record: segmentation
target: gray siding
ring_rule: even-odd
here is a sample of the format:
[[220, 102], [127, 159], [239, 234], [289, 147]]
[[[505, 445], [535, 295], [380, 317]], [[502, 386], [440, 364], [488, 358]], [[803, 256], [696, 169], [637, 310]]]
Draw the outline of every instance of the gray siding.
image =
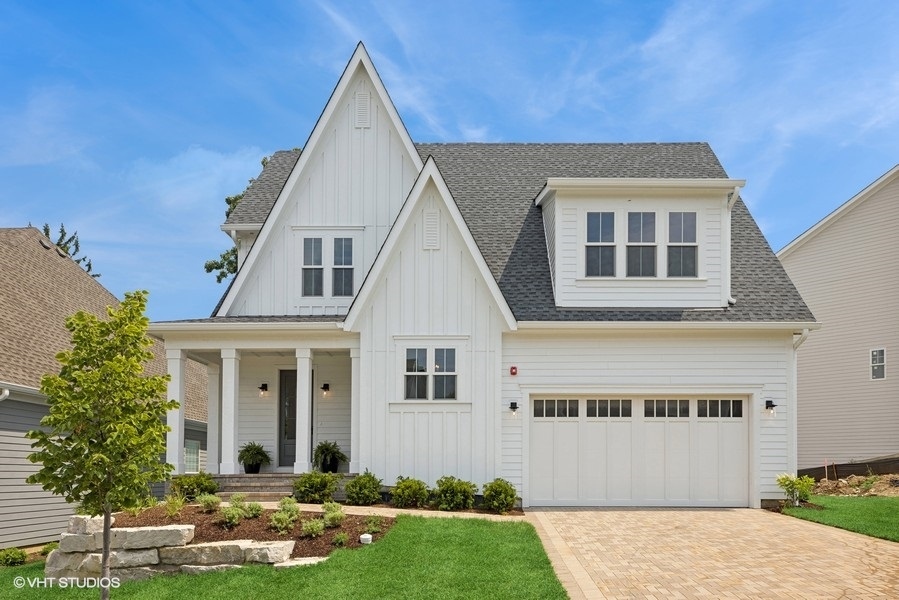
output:
[[[858, 201], [813, 236], [781, 256], [784, 267], [816, 317], [822, 324], [822, 329], [811, 334], [798, 351], [798, 465], [799, 469], [817, 467], [825, 463], [849, 463], [899, 453], [899, 334], [899, 279], [895, 260], [899, 253], [899, 177]], [[886, 378], [871, 380], [870, 350], [886, 349]]]
[[26, 458], [31, 452], [31, 441], [24, 438], [25, 431], [38, 428], [40, 419], [48, 412], [46, 406], [7, 399], [0, 403], [0, 548], [35, 545], [58, 539], [60, 533], [65, 529], [68, 519], [73, 513], [73, 506], [60, 497], [45, 491], [39, 486], [25, 483], [25, 478], [39, 469]]

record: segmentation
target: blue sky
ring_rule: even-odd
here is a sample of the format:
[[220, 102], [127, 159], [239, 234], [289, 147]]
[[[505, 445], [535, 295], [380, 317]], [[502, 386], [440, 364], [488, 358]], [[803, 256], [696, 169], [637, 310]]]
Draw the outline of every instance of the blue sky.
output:
[[730, 176], [748, 181], [742, 195], [776, 251], [899, 162], [899, 2], [812, 2], [634, 2], [623, 0], [562, 2], [420, 1], [118, 2], [0, 2], [0, 227], [63, 223], [78, 235], [103, 284], [116, 295], [141, 287], [151, 291], [149, 315], [154, 321], [208, 316], [224, 289], [202, 266], [230, 245], [221, 229], [225, 196], [240, 192], [259, 171], [262, 156], [303, 145], [358, 41], [363, 40], [414, 141], [443, 141], [709, 141]]

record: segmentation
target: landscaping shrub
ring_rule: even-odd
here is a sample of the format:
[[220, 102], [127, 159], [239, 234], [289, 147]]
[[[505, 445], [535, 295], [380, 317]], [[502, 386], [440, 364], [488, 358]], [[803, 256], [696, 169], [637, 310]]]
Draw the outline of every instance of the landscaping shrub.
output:
[[332, 545], [338, 547], [342, 547], [346, 546], [349, 541], [349, 535], [345, 532], [339, 532], [334, 535], [332, 541]]
[[323, 521], [326, 528], [335, 528], [340, 526], [344, 520], [346, 515], [341, 511], [335, 511], [333, 512], [326, 512], [323, 517]]
[[343, 510], [342, 505], [336, 502], [330, 501], [322, 503], [322, 509], [324, 513], [337, 512], [342, 512]]
[[285, 497], [280, 500], [278, 504], [280, 512], [292, 515], [296, 518], [298, 518], [300, 511], [299, 505], [295, 499], [291, 497]]
[[501, 514], [505, 514], [514, 508], [517, 497], [517, 492], [513, 485], [509, 482], [501, 478], [497, 478], [491, 482], [484, 485], [484, 490], [483, 494], [484, 502], [484, 507], [491, 511]]
[[180, 495], [189, 500], [194, 500], [199, 496], [205, 494], [215, 494], [218, 490], [218, 485], [209, 473], [202, 472], [189, 475], [179, 475], [172, 478], [171, 489], [172, 493]]
[[43, 556], [48, 556], [51, 552], [59, 547], [59, 542], [50, 542], [46, 544], [41, 548], [40, 553]]
[[784, 492], [790, 502], [795, 506], [799, 506], [801, 501], [808, 502], [815, 485], [815, 480], [811, 477], [806, 475], [798, 477], [784, 473], [777, 476], [776, 481], [778, 485]]
[[300, 502], [309, 503], [321, 503], [331, 500], [341, 476], [337, 474], [317, 472], [313, 471], [314, 472], [304, 473], [294, 480], [294, 490], [296, 499]]
[[258, 518], [263, 512], [263, 507], [261, 503], [255, 502], [251, 502], [246, 505], [244, 509], [244, 515], [248, 518]]
[[325, 523], [323, 519], [313, 519], [302, 523], [302, 536], [313, 538], [321, 536], [325, 529]]
[[427, 506], [429, 498], [429, 492], [426, 484], [421, 480], [399, 476], [397, 479], [396, 484], [391, 490], [392, 498], [392, 503], [398, 508], [412, 507], [419, 508]]
[[4, 550], [0, 550], [0, 565], [5, 566], [16, 566], [24, 564], [27, 558], [27, 554], [24, 550], [17, 548], [9, 548]]
[[235, 493], [230, 496], [228, 501], [231, 507], [239, 509], [245, 516], [246, 512], [246, 494], [242, 493]]
[[177, 494], [171, 494], [164, 497], [164, 507], [166, 514], [169, 518], [173, 518], [179, 515], [185, 504], [185, 498]]
[[374, 534], [382, 532], [382, 518], [377, 515], [369, 515], [366, 519], [366, 523], [365, 532], [370, 534]]
[[477, 490], [477, 486], [470, 482], [458, 479], [452, 476], [445, 476], [437, 480], [437, 487], [433, 492], [437, 506], [441, 510], [451, 511], [468, 509], [472, 507], [474, 503], [474, 497]]
[[295, 524], [298, 517], [298, 511], [295, 513], [284, 511], [277, 511], [270, 516], [270, 527], [276, 530], [281, 535], [285, 535], [291, 532]]
[[356, 477], [346, 484], [346, 495], [347, 503], [351, 505], [366, 506], [381, 502], [381, 488], [382, 480], [377, 477], [366, 469], [365, 473]]
[[243, 509], [233, 506], [221, 508], [219, 521], [225, 529], [230, 529], [239, 525], [244, 515]]
[[204, 512], [209, 513], [213, 513], [218, 509], [221, 502], [221, 498], [214, 494], [202, 494], [196, 497], [196, 502], [200, 504]]

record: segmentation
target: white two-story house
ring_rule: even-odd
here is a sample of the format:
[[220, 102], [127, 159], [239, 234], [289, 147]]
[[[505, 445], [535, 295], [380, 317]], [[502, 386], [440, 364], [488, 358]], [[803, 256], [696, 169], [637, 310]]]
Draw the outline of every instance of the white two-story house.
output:
[[[222, 228], [239, 244], [239, 272], [210, 318], [153, 324], [152, 331], [166, 340], [172, 398], [183, 396], [185, 359], [189, 356], [209, 365], [208, 465], [213, 472], [237, 473], [237, 448], [249, 441], [261, 442], [274, 457], [271, 471], [308, 472], [312, 449], [321, 440], [334, 440], [349, 456], [348, 472], [369, 470], [389, 484], [402, 474], [432, 483], [445, 474], [482, 484], [500, 476], [515, 484], [525, 505], [759, 506], [763, 499], [781, 498], [774, 477], [796, 467], [796, 347], [816, 323], [739, 197], [743, 181], [730, 179], [707, 144], [417, 144], [412, 141], [361, 43], [351, 58], [302, 151], [276, 153]], [[168, 460], [182, 470], [180, 412], [173, 411]]]

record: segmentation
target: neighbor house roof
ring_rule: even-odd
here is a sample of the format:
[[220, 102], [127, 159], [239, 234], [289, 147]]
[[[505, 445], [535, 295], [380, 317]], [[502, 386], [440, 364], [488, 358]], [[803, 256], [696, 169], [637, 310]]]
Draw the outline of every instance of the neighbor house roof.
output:
[[[34, 227], [0, 229], [0, 382], [38, 389], [42, 375], [59, 371], [60, 365], [55, 358], [56, 354], [70, 347], [70, 333], [65, 327], [66, 318], [81, 310], [106, 318], [106, 306], [116, 306], [120, 301]], [[206, 371], [200, 364], [188, 361], [191, 374], [188, 378], [186, 417], [198, 421], [206, 421]], [[167, 373], [164, 347], [160, 340], [154, 339], [154, 358], [146, 369], [153, 374]]]
[[[518, 321], [785, 322], [814, 322], [814, 318], [790, 280], [742, 201], [736, 202], [732, 214], [732, 294], [737, 304], [725, 309], [605, 309], [559, 308], [555, 306], [541, 211], [534, 201], [550, 177], [587, 178], [650, 178], [725, 179], [728, 175], [707, 143], [625, 143], [603, 144], [462, 143], [458, 144], [415, 144], [422, 160], [432, 155], [461, 213], [515, 317]], [[286, 156], [277, 168], [267, 164], [260, 177], [268, 182], [253, 198], [253, 215], [271, 210], [289, 174]], [[263, 219], [250, 221], [249, 214], [233, 212], [229, 223], [261, 223]]]

